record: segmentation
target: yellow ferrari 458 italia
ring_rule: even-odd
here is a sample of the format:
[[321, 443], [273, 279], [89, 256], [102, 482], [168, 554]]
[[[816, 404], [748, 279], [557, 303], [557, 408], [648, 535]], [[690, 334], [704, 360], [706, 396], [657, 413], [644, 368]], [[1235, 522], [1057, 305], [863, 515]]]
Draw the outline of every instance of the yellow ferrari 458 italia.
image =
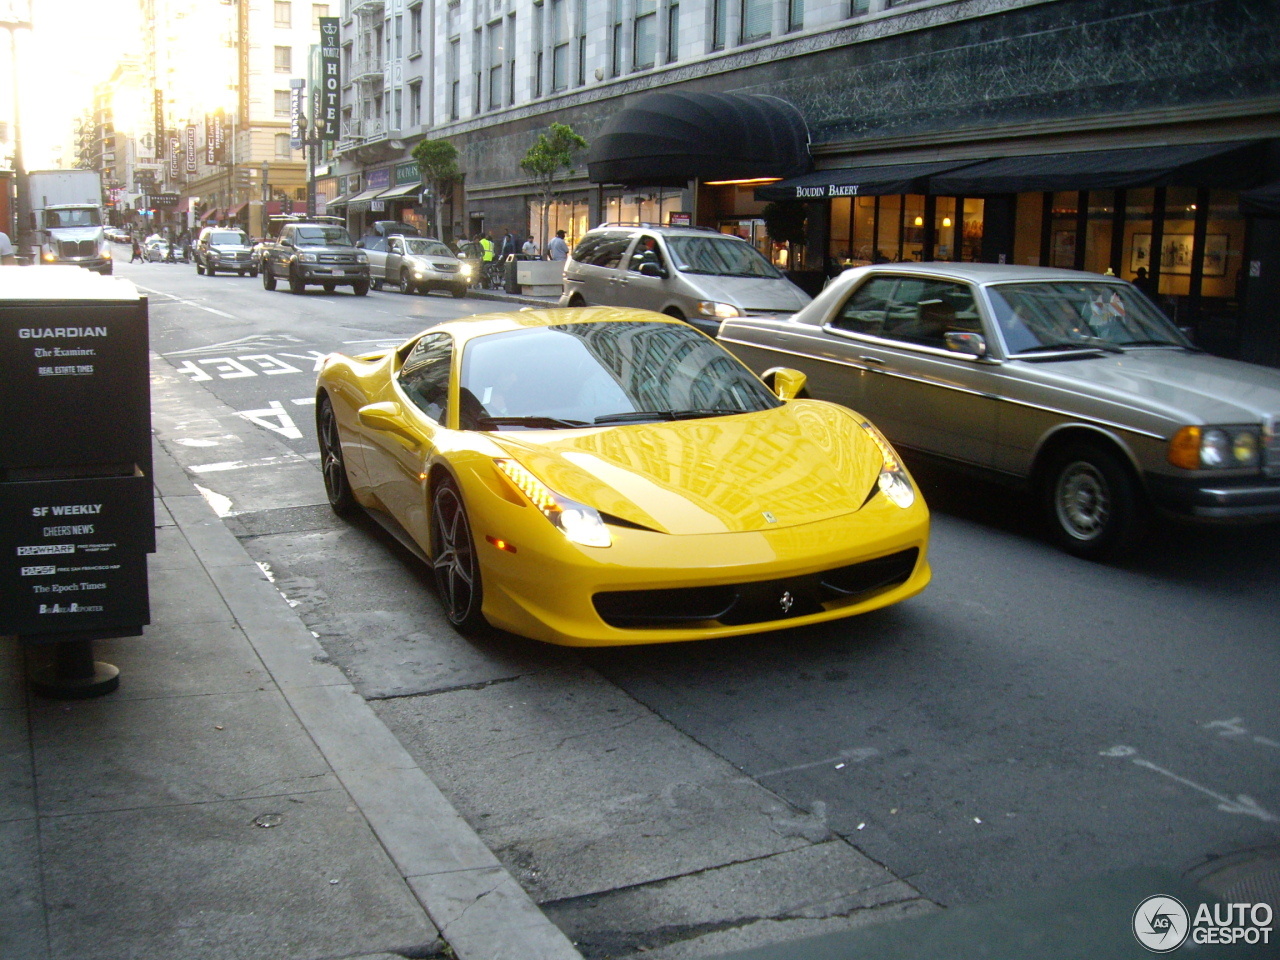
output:
[[716, 342], [681, 321], [648, 311], [601, 307], [494, 313], [440, 324], [383, 353], [326, 357], [318, 374], [317, 417], [324, 480], [331, 505], [342, 515], [364, 507], [391, 516], [405, 541], [431, 565], [448, 620], [464, 632], [489, 625], [542, 641], [577, 646], [638, 644], [730, 636], [821, 622], [881, 608], [919, 593], [929, 581], [927, 507], [894, 450], [870, 422], [840, 405], [803, 398], [803, 375], [783, 368], [765, 375], [772, 390]]

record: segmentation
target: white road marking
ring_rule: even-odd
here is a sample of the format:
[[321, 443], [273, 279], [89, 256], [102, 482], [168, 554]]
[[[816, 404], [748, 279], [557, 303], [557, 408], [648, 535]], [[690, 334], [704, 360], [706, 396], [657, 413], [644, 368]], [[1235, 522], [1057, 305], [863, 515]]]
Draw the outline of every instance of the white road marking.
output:
[[168, 297], [173, 302], [195, 307], [218, 316], [229, 319], [239, 319], [233, 315], [214, 308], [208, 307], [190, 300], [157, 289], [146, 287], [140, 284], [135, 284], [136, 287], [146, 292]]
[[1212, 790], [1149, 761], [1136, 756], [1137, 749], [1122, 745], [1109, 748], [1099, 752], [1102, 756], [1126, 758], [1136, 765], [1160, 774], [1209, 797], [1217, 802], [1217, 809], [1222, 812], [1256, 817], [1264, 822], [1276, 822], [1280, 819], [1262, 807], [1252, 798], [1247, 795], [1239, 794], [1233, 799], [1226, 795]]
[[206, 500], [214, 510], [216, 515], [221, 518], [232, 515], [232, 502], [229, 498], [203, 487], [199, 485], [194, 486]]
[[259, 458], [255, 460], [239, 460], [189, 466], [188, 469], [197, 474], [220, 472], [261, 467], [277, 466], [284, 463], [305, 462], [307, 458], [296, 455], [276, 456]]
[[1241, 737], [1248, 736], [1252, 742], [1275, 749], [1280, 749], [1280, 741], [1260, 735], [1249, 735], [1249, 731], [1245, 728], [1242, 718], [1236, 717], [1232, 719], [1212, 721], [1202, 724], [1205, 729], [1216, 731], [1221, 737]]
[[296, 425], [280, 401], [270, 401], [268, 408], [250, 411], [240, 411], [239, 415], [252, 422], [280, 434], [289, 439], [301, 439], [303, 435], [300, 429]]

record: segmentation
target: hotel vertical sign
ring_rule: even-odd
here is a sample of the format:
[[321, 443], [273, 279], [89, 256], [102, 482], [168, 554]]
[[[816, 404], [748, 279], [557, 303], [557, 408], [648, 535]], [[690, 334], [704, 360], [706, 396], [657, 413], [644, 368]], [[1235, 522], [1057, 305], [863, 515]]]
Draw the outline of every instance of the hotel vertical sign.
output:
[[341, 86], [340, 73], [339, 17], [320, 17], [319, 21], [321, 37], [320, 61], [321, 75], [318, 87], [319, 91], [320, 109], [314, 120], [314, 124], [320, 140], [335, 142], [339, 139]]
[[247, 128], [250, 122], [249, 111], [250, 77], [249, 60], [250, 50], [249, 9], [251, 5], [247, 2], [237, 3], [238, 19], [237, 41], [238, 45], [238, 112], [241, 126]]
[[164, 159], [166, 138], [165, 133], [164, 96], [162, 89], [154, 89], [154, 129], [155, 145], [154, 156], [159, 160]]

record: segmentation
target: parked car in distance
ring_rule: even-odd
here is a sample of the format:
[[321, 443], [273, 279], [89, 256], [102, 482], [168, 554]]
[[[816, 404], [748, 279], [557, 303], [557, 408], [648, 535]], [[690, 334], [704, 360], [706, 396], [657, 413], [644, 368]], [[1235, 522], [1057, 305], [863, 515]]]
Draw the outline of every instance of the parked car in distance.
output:
[[241, 276], [258, 276], [259, 268], [253, 257], [253, 248], [246, 233], [237, 229], [214, 227], [205, 227], [200, 232], [192, 252], [197, 274], [216, 275], [218, 271], [234, 272]]
[[1031, 488], [1055, 542], [1073, 554], [1100, 559], [1133, 542], [1151, 513], [1166, 512], [1204, 521], [1280, 521], [1280, 371], [1210, 355], [1195, 348], [1135, 286], [1119, 278], [1051, 268], [969, 263], [890, 264], [851, 268], [832, 281], [810, 306], [788, 319], [735, 318], [724, 321], [719, 338], [735, 355], [760, 372], [781, 364], [804, 372], [811, 395], [845, 404], [873, 419], [895, 445]]
[[366, 236], [357, 242], [357, 247], [362, 248], [369, 258], [370, 279], [374, 289], [380, 289], [385, 284], [397, 285], [403, 294], [424, 293], [434, 289], [447, 290], [456, 298], [465, 297], [470, 281], [472, 267], [456, 258], [445, 243], [431, 238], [394, 234], [386, 237]]
[[755, 315], [788, 316], [809, 303], [811, 298], [764, 258], [751, 244], [738, 237], [703, 228], [607, 223], [588, 231], [571, 253], [565, 265], [561, 306], [610, 305], [649, 309], [685, 320], [714, 336], [723, 318]]
[[321, 285], [326, 292], [333, 292], [337, 286], [350, 286], [356, 296], [365, 296], [369, 288], [369, 266], [367, 253], [356, 248], [345, 227], [330, 223], [302, 221], [285, 224], [277, 241], [263, 249], [261, 274], [264, 288], [269, 291], [276, 289], [277, 282], [283, 280], [289, 283], [290, 293], [303, 294], [307, 285]]
[[546, 642], [579, 646], [642, 644], [736, 636], [830, 621], [878, 609], [915, 595], [929, 583], [927, 507], [892, 448], [869, 422], [838, 405], [794, 397], [804, 378], [797, 373], [777, 376], [773, 392], [713, 340], [671, 318], [647, 311], [595, 308], [532, 310], [494, 313], [440, 323], [393, 347], [352, 357], [334, 353], [323, 359], [317, 376], [316, 411], [322, 473], [329, 501], [340, 515], [377, 510], [430, 565], [447, 619], [464, 632], [489, 625]]
[[[162, 239], [154, 239], [146, 242], [143, 248], [144, 259], [148, 262], [162, 262], [166, 260], [169, 253], [170, 241]], [[179, 244], [173, 243], [175, 259], [179, 256]]]

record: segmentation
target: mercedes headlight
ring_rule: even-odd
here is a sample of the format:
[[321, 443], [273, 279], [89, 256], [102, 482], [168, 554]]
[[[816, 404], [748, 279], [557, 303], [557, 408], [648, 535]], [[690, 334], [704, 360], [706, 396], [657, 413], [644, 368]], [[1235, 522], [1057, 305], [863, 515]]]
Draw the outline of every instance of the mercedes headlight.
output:
[[728, 318], [740, 316], [739, 309], [730, 304], [712, 301], [698, 301], [697, 310], [702, 316], [718, 318]]
[[554, 492], [517, 461], [508, 459], [496, 459], [495, 463], [499, 469], [528, 500], [536, 508], [571, 541], [585, 546], [598, 547], [611, 547], [611, 537], [598, 512], [594, 508], [577, 502]]
[[915, 491], [910, 478], [887, 439], [868, 421], [863, 421], [860, 425], [878, 448], [882, 458], [881, 470], [877, 481], [879, 489], [892, 502], [899, 507], [905, 509], [911, 506], [915, 499]]
[[1188, 470], [1256, 468], [1259, 464], [1261, 446], [1258, 426], [1189, 426], [1181, 428], [1170, 441], [1168, 459], [1171, 464]]

